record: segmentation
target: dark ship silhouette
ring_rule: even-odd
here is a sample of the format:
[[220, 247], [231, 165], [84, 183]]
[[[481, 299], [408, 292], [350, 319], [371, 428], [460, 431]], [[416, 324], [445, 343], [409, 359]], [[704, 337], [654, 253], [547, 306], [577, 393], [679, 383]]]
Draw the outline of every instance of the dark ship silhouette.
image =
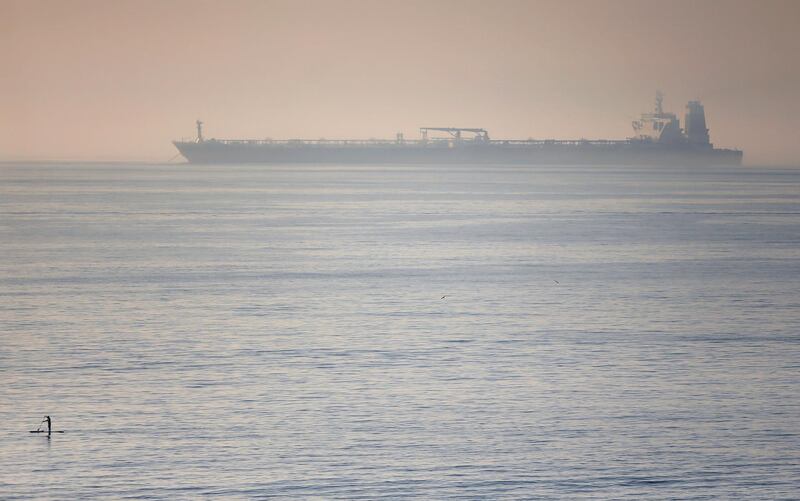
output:
[[[742, 150], [714, 148], [710, 140], [703, 106], [698, 100], [687, 103], [683, 129], [676, 114], [664, 112], [662, 106], [663, 96], [659, 91], [654, 112], [642, 114], [640, 119], [632, 123], [636, 136], [623, 140], [504, 140], [490, 139], [488, 131], [481, 128], [421, 127], [421, 139], [406, 140], [401, 132], [392, 140], [361, 139], [327, 140], [290, 139], [286, 140], [204, 139], [201, 121], [197, 121], [197, 137], [193, 140], [182, 140], [172, 142], [190, 163], [209, 164], [261, 163], [266, 164], [309, 163], [371, 164], [482, 164], [663, 165], [741, 165], [743, 154]], [[428, 137], [431, 132], [444, 133], [444, 137]]]

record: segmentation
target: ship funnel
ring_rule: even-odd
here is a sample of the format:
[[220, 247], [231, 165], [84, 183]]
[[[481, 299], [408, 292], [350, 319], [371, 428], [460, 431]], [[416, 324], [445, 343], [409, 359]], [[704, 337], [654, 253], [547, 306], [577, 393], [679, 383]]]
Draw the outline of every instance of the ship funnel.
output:
[[708, 130], [706, 124], [703, 105], [698, 101], [689, 101], [686, 107], [685, 122], [685, 134], [690, 144], [705, 145], [710, 145]]

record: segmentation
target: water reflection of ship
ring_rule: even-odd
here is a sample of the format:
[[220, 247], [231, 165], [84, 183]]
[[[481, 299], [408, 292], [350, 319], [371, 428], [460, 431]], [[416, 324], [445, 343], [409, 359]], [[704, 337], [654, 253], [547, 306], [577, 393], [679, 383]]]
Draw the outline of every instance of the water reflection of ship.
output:
[[[421, 139], [407, 140], [401, 132], [393, 139], [379, 140], [373, 139], [319, 140], [297, 139], [280, 140], [262, 139], [204, 139], [201, 121], [197, 121], [197, 137], [193, 140], [173, 141], [181, 154], [192, 163], [281, 163], [468, 164], [475, 163], [492, 164], [682, 165], [740, 165], [743, 154], [741, 150], [715, 148], [710, 141], [703, 105], [697, 100], [687, 103], [683, 129], [676, 114], [662, 111], [663, 96], [659, 91], [654, 112], [642, 114], [640, 119], [633, 122], [634, 137], [623, 140], [589, 140], [585, 139], [563, 140], [504, 140], [490, 139], [488, 131], [481, 128], [421, 127]], [[431, 137], [431, 133], [441, 133], [440, 137]]]

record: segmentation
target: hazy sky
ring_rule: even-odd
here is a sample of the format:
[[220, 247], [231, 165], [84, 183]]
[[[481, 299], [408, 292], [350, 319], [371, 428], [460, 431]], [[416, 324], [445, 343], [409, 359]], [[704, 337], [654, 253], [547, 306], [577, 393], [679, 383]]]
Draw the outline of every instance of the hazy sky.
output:
[[176, 154], [170, 140], [194, 134], [194, 119], [203, 118], [208, 137], [285, 138], [392, 137], [399, 131], [416, 138], [419, 126], [486, 127], [494, 138], [623, 138], [631, 135], [630, 123], [640, 112], [652, 109], [655, 89], [665, 91], [665, 108], [681, 116], [687, 99], [702, 99], [715, 145], [743, 148], [746, 163], [779, 163], [800, 165], [800, 1], [356, 1], [0, 0], [0, 159], [115, 159], [166, 160]]

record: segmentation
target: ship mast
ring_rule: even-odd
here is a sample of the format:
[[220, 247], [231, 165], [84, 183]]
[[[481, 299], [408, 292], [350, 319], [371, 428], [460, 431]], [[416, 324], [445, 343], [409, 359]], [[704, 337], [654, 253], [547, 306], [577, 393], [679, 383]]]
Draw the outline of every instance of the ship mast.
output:
[[196, 120], [197, 134], [196, 142], [199, 143], [205, 142], [202, 134], [202, 130], [203, 122], [199, 120]]
[[660, 91], [656, 91], [656, 102], [655, 113], [659, 115], [664, 113], [663, 112], [662, 104], [663, 100], [663, 93], [659, 90]]

